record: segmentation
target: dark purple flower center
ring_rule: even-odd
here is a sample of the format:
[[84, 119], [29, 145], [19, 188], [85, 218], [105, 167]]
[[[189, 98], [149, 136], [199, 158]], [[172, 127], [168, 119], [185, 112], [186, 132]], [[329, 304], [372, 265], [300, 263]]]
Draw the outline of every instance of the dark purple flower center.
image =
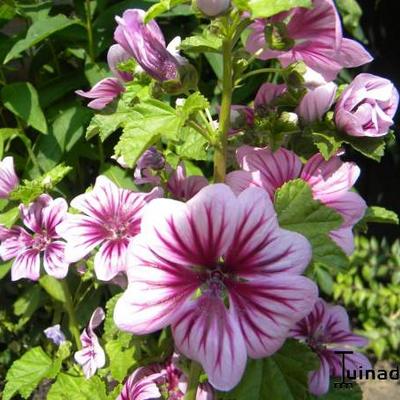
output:
[[109, 240], [117, 240], [125, 238], [129, 235], [128, 229], [130, 224], [126, 223], [122, 223], [121, 221], [109, 221], [104, 224], [105, 231], [106, 230], [108, 234], [108, 236], [107, 234]]

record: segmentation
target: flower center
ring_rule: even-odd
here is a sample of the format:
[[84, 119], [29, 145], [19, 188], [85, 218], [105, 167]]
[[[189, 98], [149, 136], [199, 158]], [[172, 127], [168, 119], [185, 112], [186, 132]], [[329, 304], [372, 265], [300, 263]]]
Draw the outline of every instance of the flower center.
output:
[[130, 224], [121, 222], [119, 219], [110, 219], [109, 221], [105, 222], [104, 227], [107, 232], [107, 236], [109, 240], [116, 240], [124, 238], [128, 236], [128, 231], [129, 225]]
[[35, 233], [33, 237], [32, 248], [41, 251], [45, 250], [47, 246], [51, 243], [51, 238], [48, 234], [44, 229], [41, 233]]

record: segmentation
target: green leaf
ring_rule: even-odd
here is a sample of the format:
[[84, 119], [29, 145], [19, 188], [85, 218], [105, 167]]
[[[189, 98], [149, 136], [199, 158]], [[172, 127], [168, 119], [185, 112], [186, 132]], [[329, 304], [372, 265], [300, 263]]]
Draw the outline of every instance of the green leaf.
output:
[[26, 291], [22, 293], [13, 306], [14, 314], [19, 317], [18, 324], [18, 329], [25, 325], [31, 318], [34, 313], [43, 303], [44, 298], [43, 293], [40, 286], [30, 286]]
[[207, 140], [195, 130], [191, 128], [185, 127], [181, 129], [180, 137], [182, 144], [176, 146], [176, 152], [180, 157], [184, 159], [199, 160], [208, 160], [208, 148], [209, 144]]
[[336, 4], [339, 11], [342, 16], [343, 20], [343, 24], [348, 32], [357, 39], [363, 42], [367, 42], [363, 31], [361, 27], [360, 21], [362, 16], [362, 10], [360, 6], [356, 0], [336, 0]]
[[366, 212], [363, 218], [357, 223], [356, 227], [362, 231], [367, 231], [368, 226], [366, 225], [369, 223], [382, 223], [398, 225], [399, 223], [399, 217], [394, 211], [388, 210], [382, 207], [372, 206], [367, 208]]
[[302, 180], [298, 179], [286, 183], [275, 193], [275, 208], [278, 215], [279, 223], [282, 228], [297, 232], [305, 236], [311, 243], [313, 250], [313, 260], [329, 266], [335, 266], [339, 268], [345, 268], [347, 265], [347, 258], [343, 252], [328, 236], [329, 232], [339, 227], [342, 222], [341, 216], [331, 209], [325, 206], [319, 201], [313, 199], [311, 190], [308, 184]]
[[97, 376], [94, 376], [89, 379], [82, 377], [71, 376], [71, 375], [64, 373], [59, 374], [55, 383], [51, 387], [47, 395], [46, 399], [49, 400], [106, 400], [107, 398], [105, 386], [104, 382]]
[[182, 107], [177, 107], [177, 114], [179, 118], [179, 126], [183, 126], [190, 117], [194, 114], [199, 111], [203, 111], [209, 107], [209, 103], [207, 99], [199, 92], [195, 92], [189, 96], [185, 101]]
[[222, 399], [237, 400], [262, 400], [266, 399], [281, 400], [296, 400], [305, 398], [308, 390], [308, 372], [318, 369], [319, 362], [317, 356], [307, 346], [292, 339], [288, 339], [280, 350], [272, 356], [261, 360], [249, 360], [245, 374], [237, 388], [230, 392], [218, 394]]
[[40, 278], [39, 283], [48, 294], [54, 299], [63, 303], [67, 302], [67, 300], [66, 295], [61, 282], [55, 278], [49, 275], [45, 275]]
[[4, 86], [1, 92], [1, 96], [4, 106], [17, 116], [26, 122], [26, 123], [42, 133], [47, 133], [47, 126], [45, 117], [39, 103], [38, 95], [36, 89], [28, 82], [19, 82]]
[[84, 137], [85, 131], [85, 127], [90, 120], [92, 113], [87, 108], [77, 105], [64, 109], [60, 110], [59, 114], [54, 120], [49, 130], [49, 134], [41, 136], [36, 143], [35, 148], [37, 152], [37, 159], [41, 167], [45, 170], [53, 168], [58, 163], [62, 160], [64, 154], [70, 152], [79, 140]]
[[342, 145], [342, 141], [337, 139], [335, 136], [327, 134], [326, 132], [312, 132], [313, 139], [314, 143], [325, 160], [329, 160], [333, 156], [335, 155]]
[[104, 330], [103, 339], [104, 341], [108, 341], [113, 339], [117, 337], [118, 333], [120, 332], [114, 322], [113, 315], [115, 307], [116, 304], [118, 300], [122, 295], [122, 293], [119, 293], [107, 301], [106, 306], [106, 315], [104, 323]]
[[145, 23], [147, 23], [153, 19], [164, 13], [168, 11], [172, 8], [178, 5], [182, 4], [186, 2], [186, 0], [160, 0], [159, 2], [150, 7], [145, 16]]
[[4, 262], [0, 262], [0, 280], [4, 278], [8, 273], [11, 269], [13, 262], [13, 260], [9, 260], [11, 261]]
[[199, 53], [208, 52], [212, 52], [219, 53], [222, 47], [222, 38], [214, 34], [207, 30], [199, 34], [188, 37], [182, 41], [181, 46], [180, 44], [180, 49], [186, 52], [201, 52]]
[[385, 139], [380, 137], [376, 138], [368, 137], [355, 137], [347, 135], [342, 134], [338, 137], [344, 142], [349, 144], [356, 150], [365, 156], [379, 162], [384, 154], [385, 146], [386, 146]]
[[50, 190], [54, 189], [59, 182], [72, 170], [72, 168], [63, 164], [60, 164], [54, 168], [40, 177], [30, 181], [25, 179], [10, 195], [10, 199], [20, 201], [26, 204], [28, 204], [33, 201], [43, 193]]
[[11, 60], [17, 57], [24, 51], [39, 43], [54, 33], [63, 29], [71, 25], [78, 23], [78, 20], [73, 20], [68, 18], [62, 14], [57, 14], [59, 15], [39, 19], [32, 24], [29, 28], [26, 34], [25, 38], [17, 42], [11, 49], [7, 55], [4, 61], [5, 64]]
[[133, 190], [137, 190], [137, 188], [133, 181], [132, 171], [122, 168], [117, 165], [114, 165], [106, 163], [103, 170], [100, 171], [101, 175], [106, 176], [118, 186], [122, 188]]
[[122, 382], [129, 372], [133, 369], [136, 364], [135, 357], [136, 348], [130, 345], [130, 342], [132, 337], [129, 333], [121, 332], [117, 339], [111, 340], [106, 343], [105, 348], [108, 357], [109, 363], [109, 368], [112, 376], [116, 381]]
[[15, 224], [19, 217], [19, 208], [20, 207], [16, 206], [8, 210], [3, 213], [0, 214], [0, 225], [2, 225], [6, 227], [6, 228], [10, 228]]
[[45, 353], [41, 347], [35, 347], [28, 351], [19, 359], [14, 362], [8, 372], [6, 378], [6, 385], [4, 389], [3, 396], [3, 400], [10, 400], [16, 393], [20, 393], [24, 399], [28, 398], [32, 392], [44, 378], [54, 378], [58, 371], [51, 358]]
[[302, 7], [311, 8], [312, 4], [312, 0], [244, 0], [234, 0], [233, 2], [241, 9], [245, 8], [250, 10], [253, 18], [265, 18], [270, 17], [284, 11], [286, 11], [296, 7]]

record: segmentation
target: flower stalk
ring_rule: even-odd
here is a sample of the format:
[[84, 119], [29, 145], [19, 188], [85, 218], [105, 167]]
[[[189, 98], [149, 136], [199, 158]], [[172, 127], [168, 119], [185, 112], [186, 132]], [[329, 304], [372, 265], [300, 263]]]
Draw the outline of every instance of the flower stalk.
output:
[[80, 349], [81, 347], [80, 333], [77, 321], [73, 304], [71, 293], [69, 289], [68, 285], [65, 279], [59, 281], [61, 285], [62, 290], [64, 293], [65, 301], [63, 304], [65, 310], [68, 316], [68, 326], [71, 333], [74, 339], [77, 348]]
[[195, 400], [199, 383], [199, 380], [201, 372], [201, 365], [194, 361], [191, 362], [189, 377], [187, 390], [185, 395], [184, 400]]
[[223, 41], [223, 80], [222, 97], [220, 117], [220, 122], [217, 145], [216, 145], [214, 157], [214, 179], [215, 183], [224, 182], [226, 173], [227, 140], [227, 136], [230, 126], [230, 118], [233, 88], [232, 79], [232, 42], [231, 37], [228, 35]]

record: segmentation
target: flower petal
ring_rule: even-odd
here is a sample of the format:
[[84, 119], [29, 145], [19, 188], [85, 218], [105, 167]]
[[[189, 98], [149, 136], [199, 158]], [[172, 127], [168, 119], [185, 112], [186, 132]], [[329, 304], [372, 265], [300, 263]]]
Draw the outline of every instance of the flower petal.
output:
[[64, 258], [65, 243], [60, 241], [54, 241], [47, 246], [44, 252], [43, 262], [45, 271], [50, 275], [58, 279], [63, 279], [67, 275], [69, 263], [66, 262]]
[[38, 233], [42, 231], [43, 216], [42, 212], [44, 208], [48, 206], [52, 200], [50, 196], [46, 194], [41, 194], [36, 201], [26, 206], [22, 204], [20, 206], [20, 210], [21, 218], [23, 222], [28, 228], [34, 232]]
[[115, 240], [108, 240], [103, 243], [96, 255], [94, 261], [94, 265], [96, 276], [99, 280], [108, 281], [115, 277], [118, 273], [126, 270], [127, 258], [127, 251], [129, 240], [127, 239], [119, 239]]
[[340, 228], [330, 232], [329, 237], [344, 251], [346, 255], [351, 255], [354, 251], [355, 247], [354, 240], [354, 236], [351, 225], [350, 227]]
[[320, 360], [320, 366], [318, 370], [314, 371], [309, 374], [309, 391], [316, 396], [320, 396], [328, 392], [329, 388], [330, 376], [330, 366], [328, 360], [324, 356], [320, 354], [319, 356]]
[[199, 277], [190, 269], [181, 265], [175, 264], [169, 259], [165, 259], [154, 252], [148, 245], [148, 237], [144, 235], [139, 235], [130, 242], [128, 259], [131, 263], [128, 270], [129, 286], [117, 303], [114, 313], [114, 321], [120, 329], [129, 331], [138, 334], [146, 334], [161, 329], [170, 324], [175, 319], [183, 305], [201, 284]]
[[40, 276], [40, 254], [38, 250], [31, 249], [27, 249], [20, 253], [19, 253], [14, 262], [11, 269], [11, 280], [14, 281], [18, 280], [22, 278], [27, 278], [34, 281], [38, 280]]
[[358, 67], [366, 64], [372, 62], [373, 58], [369, 52], [359, 43], [351, 39], [343, 38], [341, 44], [340, 51], [338, 56], [338, 60], [344, 68], [349, 68]]
[[68, 209], [68, 205], [66, 201], [62, 198], [57, 198], [49, 203], [44, 209], [43, 207], [42, 216], [42, 224], [43, 228], [47, 231], [48, 235], [55, 236], [56, 234], [56, 229], [57, 225], [61, 223], [61, 222], [65, 217]]
[[141, 226], [141, 233], [148, 239], [150, 249], [158, 255], [175, 263], [186, 265], [197, 265], [213, 267], [219, 257], [223, 255], [232, 241], [236, 225], [237, 205], [237, 199], [229, 187], [223, 184], [214, 184], [206, 187], [185, 204], [177, 201], [166, 199], [155, 199], [145, 209]]
[[176, 345], [183, 354], [201, 363], [212, 386], [220, 390], [228, 391], [238, 384], [244, 372], [247, 358], [246, 349], [235, 315], [227, 311], [224, 304], [220, 298], [209, 295], [203, 295], [196, 301], [192, 301], [186, 305], [173, 325], [172, 330]]
[[247, 352], [251, 358], [261, 358], [271, 355], [279, 349], [288, 336], [289, 331], [300, 320], [311, 311], [317, 299], [318, 293], [318, 287], [310, 280], [302, 276], [295, 276], [287, 274], [277, 274], [276, 276], [260, 277], [252, 281], [243, 282], [239, 281], [229, 281], [227, 285], [229, 293], [230, 303], [237, 313], [241, 330], [246, 343]]

